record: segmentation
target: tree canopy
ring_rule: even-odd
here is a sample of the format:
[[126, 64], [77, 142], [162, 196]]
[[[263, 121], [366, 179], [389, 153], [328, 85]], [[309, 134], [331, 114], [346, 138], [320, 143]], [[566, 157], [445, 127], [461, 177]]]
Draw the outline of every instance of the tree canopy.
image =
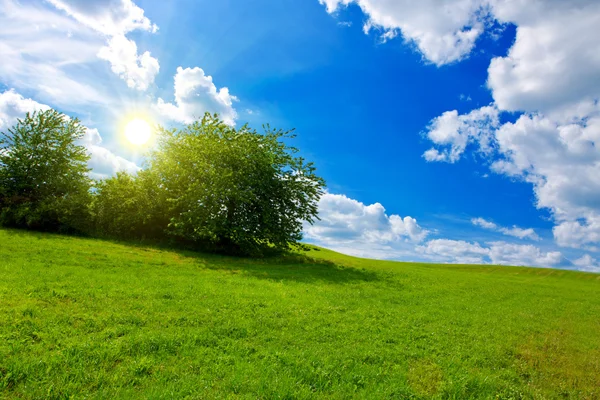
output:
[[77, 142], [85, 135], [85, 129], [77, 119], [73, 119], [54, 110], [48, 110], [25, 114], [25, 119], [19, 119], [16, 124], [5, 132], [0, 132], [0, 224], [7, 226], [21, 227], [45, 230], [79, 230], [87, 219], [86, 213], [90, 186], [88, 162], [89, 158], [86, 148]]
[[284, 250], [301, 240], [304, 222], [313, 223], [318, 216], [317, 204], [326, 183], [316, 174], [314, 165], [298, 155], [299, 150], [287, 144], [295, 137], [293, 131], [275, 130], [266, 125], [262, 134], [246, 125], [237, 129], [224, 123], [217, 115], [206, 114], [202, 119], [183, 127], [174, 129], [158, 128], [156, 147], [147, 155], [145, 168], [135, 174], [120, 172], [109, 178], [93, 182], [89, 179], [88, 154], [80, 142], [86, 131], [79, 121], [53, 110], [30, 113], [6, 132], [0, 134], [0, 225], [52, 231], [77, 231], [92, 235], [124, 239], [147, 239], [183, 242], [200, 248], [248, 255], [261, 254], [268, 250]]
[[181, 129], [160, 129], [157, 148], [149, 155], [148, 170], [155, 174], [170, 206], [169, 234], [191, 241], [207, 241], [221, 248], [236, 252], [248, 253], [259, 252], [270, 246], [285, 248], [290, 243], [297, 243], [302, 237], [302, 225], [304, 221], [312, 223], [317, 216], [317, 203], [322, 193], [325, 181], [316, 175], [314, 166], [297, 155], [298, 149], [287, 145], [285, 141], [294, 138], [293, 131], [274, 130], [267, 125], [263, 134], [245, 125], [238, 129], [227, 125], [215, 115], [206, 114], [204, 118]]

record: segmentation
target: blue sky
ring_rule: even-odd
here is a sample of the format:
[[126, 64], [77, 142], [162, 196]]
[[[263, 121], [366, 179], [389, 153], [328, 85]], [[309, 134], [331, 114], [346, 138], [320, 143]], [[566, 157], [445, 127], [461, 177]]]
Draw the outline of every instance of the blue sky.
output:
[[600, 5], [596, 1], [490, 0], [430, 0], [421, 2], [380, 0], [197, 1], [65, 0], [30, 1], [0, 0], [0, 105], [0, 130], [10, 125], [26, 111], [49, 106], [79, 117], [89, 129], [85, 143], [90, 149], [95, 177], [107, 176], [118, 170], [136, 171], [143, 162], [144, 149], [126, 144], [123, 125], [134, 117], [169, 126], [187, 123], [206, 111], [219, 112], [228, 123], [297, 128], [297, 145], [328, 182], [328, 191], [320, 203], [321, 222], [304, 228], [307, 241], [359, 256], [424, 261], [515, 264], [600, 271], [600, 58]]

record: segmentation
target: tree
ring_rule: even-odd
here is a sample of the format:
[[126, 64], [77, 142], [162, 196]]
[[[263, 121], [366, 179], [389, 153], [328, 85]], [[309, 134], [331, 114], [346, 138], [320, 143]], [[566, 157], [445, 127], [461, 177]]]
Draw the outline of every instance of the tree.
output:
[[77, 143], [85, 134], [85, 129], [77, 119], [73, 119], [54, 110], [47, 110], [26, 114], [25, 119], [19, 119], [16, 124], [5, 132], [0, 132], [0, 225], [53, 231], [82, 230], [87, 218], [89, 199], [90, 180], [87, 175], [89, 171], [87, 164], [89, 156], [84, 146]]
[[114, 176], [97, 183], [92, 203], [93, 231], [94, 235], [123, 239], [164, 239], [169, 221], [169, 214], [165, 194], [155, 176], [149, 170], [142, 170], [135, 175], [131, 175], [125, 172], [119, 172]]
[[317, 216], [317, 204], [324, 186], [324, 180], [316, 175], [314, 166], [296, 155], [298, 150], [285, 144], [285, 140], [294, 138], [293, 131], [274, 130], [267, 126], [263, 135], [245, 125], [237, 130], [227, 125], [215, 115], [206, 114], [201, 121], [197, 121], [182, 129], [159, 129], [158, 148], [149, 155], [149, 169], [157, 178], [169, 204], [171, 217], [168, 230], [170, 234], [187, 241], [210, 243], [222, 250], [246, 254], [262, 253], [266, 248], [287, 249], [290, 243], [297, 243], [302, 237], [303, 221], [313, 223]]

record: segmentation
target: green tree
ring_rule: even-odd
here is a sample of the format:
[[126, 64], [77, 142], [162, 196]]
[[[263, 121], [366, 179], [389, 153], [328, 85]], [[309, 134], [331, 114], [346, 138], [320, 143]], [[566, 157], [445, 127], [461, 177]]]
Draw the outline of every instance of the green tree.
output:
[[96, 189], [92, 203], [93, 225], [93, 231], [94, 235], [124, 239], [164, 239], [169, 221], [169, 212], [165, 196], [166, 192], [162, 190], [154, 174], [147, 170], [142, 170], [135, 175], [131, 175], [125, 172], [119, 172], [113, 177], [97, 182]]
[[313, 223], [317, 215], [317, 204], [324, 186], [324, 180], [316, 175], [314, 166], [297, 155], [297, 148], [288, 146], [285, 142], [294, 137], [293, 131], [274, 130], [267, 126], [263, 135], [245, 125], [238, 129], [228, 126], [215, 115], [206, 114], [202, 120], [193, 123], [182, 129], [159, 129], [158, 148], [149, 155], [149, 169], [156, 177], [169, 205], [169, 234], [187, 241], [210, 243], [222, 250], [246, 254], [262, 253], [267, 248], [287, 249], [290, 243], [297, 243], [302, 237], [303, 221]]
[[5, 132], [0, 132], [0, 225], [53, 231], [74, 230], [83, 230], [88, 214], [90, 180], [87, 175], [89, 155], [84, 146], [77, 143], [85, 134], [85, 128], [80, 124], [78, 119], [72, 119], [54, 110], [26, 113], [25, 119], [19, 119], [16, 124]]

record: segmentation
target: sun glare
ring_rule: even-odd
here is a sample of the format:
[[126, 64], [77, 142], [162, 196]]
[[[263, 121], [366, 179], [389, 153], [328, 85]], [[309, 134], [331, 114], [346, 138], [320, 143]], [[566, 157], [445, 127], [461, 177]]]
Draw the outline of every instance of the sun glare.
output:
[[143, 145], [147, 143], [151, 137], [152, 133], [152, 128], [145, 120], [141, 119], [134, 119], [127, 124], [125, 128], [125, 135], [129, 142], [135, 145]]

